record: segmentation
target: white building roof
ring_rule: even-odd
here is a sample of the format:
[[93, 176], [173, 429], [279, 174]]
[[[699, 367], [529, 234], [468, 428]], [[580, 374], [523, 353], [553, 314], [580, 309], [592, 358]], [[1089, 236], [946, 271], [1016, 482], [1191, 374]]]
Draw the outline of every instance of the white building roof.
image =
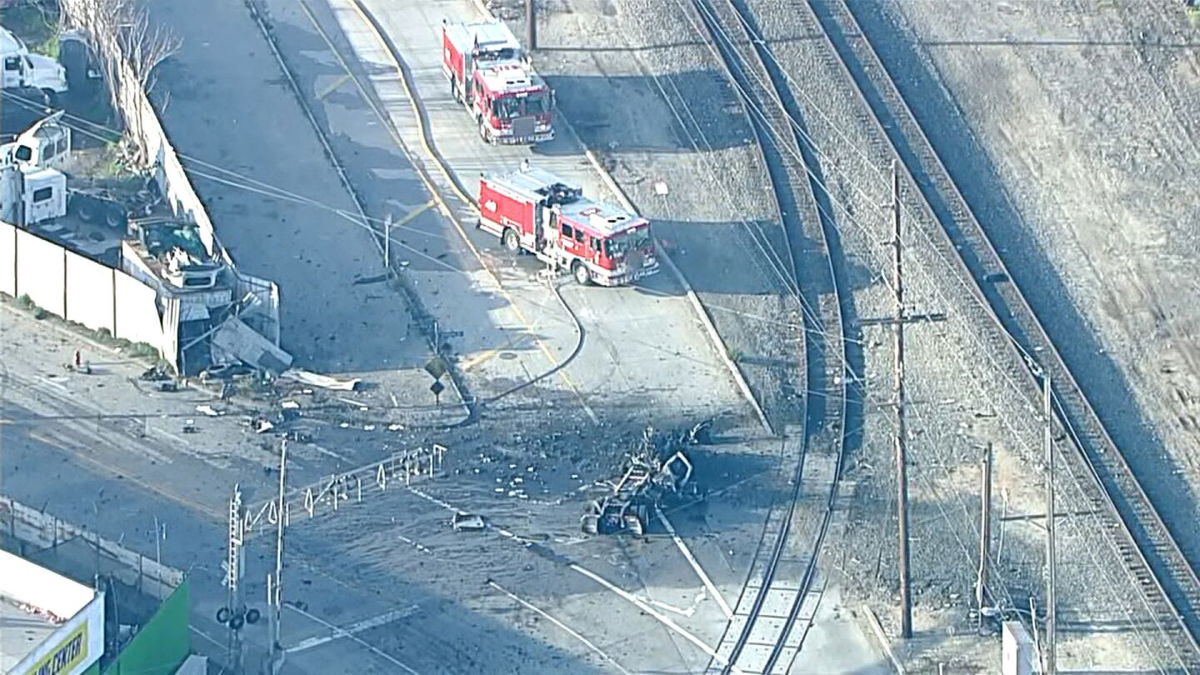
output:
[[60, 625], [52, 621], [45, 615], [28, 608], [20, 606], [6, 600], [0, 599], [0, 672], [7, 673], [48, 638]]
[[0, 672], [7, 672], [38, 647], [65, 622], [81, 611], [95, 596], [94, 590], [6, 551], [0, 551]]

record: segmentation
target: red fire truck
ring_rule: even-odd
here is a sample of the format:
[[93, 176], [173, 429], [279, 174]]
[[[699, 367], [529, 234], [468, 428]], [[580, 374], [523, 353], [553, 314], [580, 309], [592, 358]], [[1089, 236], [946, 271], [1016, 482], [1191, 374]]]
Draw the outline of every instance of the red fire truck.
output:
[[552, 124], [553, 94], [546, 82], [533, 69], [526, 54], [508, 27], [501, 21], [473, 23], [449, 23], [442, 21], [442, 68], [450, 82], [451, 92], [456, 100], [464, 104], [476, 121], [481, 138], [490, 143], [529, 144], [551, 140], [554, 135]]
[[604, 286], [623, 285], [656, 273], [659, 269], [649, 223], [646, 219], [583, 197], [581, 188], [526, 163], [520, 170], [505, 175], [481, 176], [479, 188], [480, 228], [500, 237], [505, 247], [512, 252], [526, 250], [558, 269], [567, 269], [580, 284], [593, 283]]

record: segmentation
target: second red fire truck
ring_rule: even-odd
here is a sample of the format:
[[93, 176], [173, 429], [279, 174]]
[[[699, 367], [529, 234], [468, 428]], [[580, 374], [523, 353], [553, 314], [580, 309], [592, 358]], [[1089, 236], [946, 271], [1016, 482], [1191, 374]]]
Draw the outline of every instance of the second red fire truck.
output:
[[551, 140], [554, 135], [552, 123], [553, 93], [545, 81], [533, 69], [525, 52], [507, 26], [501, 21], [470, 23], [449, 23], [442, 21], [442, 69], [450, 81], [451, 91], [456, 100], [464, 104], [475, 119], [481, 138], [490, 143], [529, 144]]
[[478, 195], [480, 214], [479, 227], [501, 238], [505, 248], [513, 252], [526, 250], [556, 268], [569, 270], [578, 283], [611, 286], [627, 284], [660, 271], [649, 223], [645, 218], [584, 198], [581, 187], [570, 184], [550, 173], [526, 164], [519, 170], [505, 175], [481, 176]]

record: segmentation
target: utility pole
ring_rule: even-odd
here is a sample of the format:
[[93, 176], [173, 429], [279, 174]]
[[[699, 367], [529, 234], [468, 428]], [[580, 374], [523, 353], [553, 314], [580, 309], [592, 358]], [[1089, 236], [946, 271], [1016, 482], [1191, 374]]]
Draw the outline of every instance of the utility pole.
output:
[[390, 233], [392, 226], [392, 216], [390, 212], [385, 215], [384, 224], [384, 238], [383, 243], [384, 265], [385, 274], [390, 270]]
[[980, 619], [982, 622], [982, 613], [986, 600], [986, 587], [988, 582], [990, 558], [991, 504], [992, 478], [992, 445], [989, 441], [985, 446], [982, 464], [981, 495], [981, 513], [979, 562], [976, 587], [976, 596], [977, 608], [980, 613]]
[[1055, 548], [1055, 507], [1054, 458], [1052, 432], [1051, 386], [1049, 374], [1043, 371], [1043, 435], [1046, 469], [1045, 479], [1046, 483], [1046, 603], [1047, 617], [1045, 630], [1044, 675], [1056, 675], [1056, 607], [1055, 574], [1056, 563]]
[[531, 52], [537, 49], [536, 12], [535, 0], [526, 0], [526, 37], [529, 51]]
[[276, 547], [275, 566], [273, 574], [269, 575], [267, 584], [270, 637], [270, 675], [278, 675], [283, 665], [285, 653], [281, 644], [282, 595], [283, 537], [287, 518], [286, 483], [287, 439], [281, 441], [276, 521]]
[[908, 507], [904, 373], [904, 333], [905, 315], [902, 272], [902, 234], [900, 200], [900, 181], [898, 165], [894, 159], [892, 169], [893, 202], [892, 206], [893, 224], [894, 267], [893, 284], [895, 299], [895, 323], [894, 328], [895, 344], [894, 389], [896, 417], [896, 431], [894, 439], [897, 488], [897, 507], [899, 548], [898, 553], [899, 561], [898, 565], [901, 609], [901, 638], [910, 639], [912, 634], [910, 579], [909, 562]]

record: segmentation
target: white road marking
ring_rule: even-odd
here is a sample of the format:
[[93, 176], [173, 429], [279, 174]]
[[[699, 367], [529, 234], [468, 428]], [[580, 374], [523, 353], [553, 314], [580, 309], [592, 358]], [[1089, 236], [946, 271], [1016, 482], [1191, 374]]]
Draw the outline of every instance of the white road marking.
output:
[[309, 444], [315, 451], [321, 454], [347, 462], [351, 462], [351, 458], [343, 454], [325, 448], [316, 444]]
[[602, 658], [610, 663], [620, 672], [626, 675], [630, 675], [629, 671], [624, 668], [614, 659], [585, 637], [546, 612], [512, 593], [489, 579], [488, 584], [505, 595], [527, 608], [545, 618], [578, 640]]
[[[587, 577], [638, 607], [671, 630], [679, 634], [721, 665], [729, 665], [726, 659], [696, 636], [680, 626], [645, 602], [601, 577], [597, 574], [575, 563], [568, 563], [567, 567], [580, 574]], [[408, 491], [451, 511], [459, 511], [454, 506], [410, 486]], [[511, 532], [494, 527], [489, 528], [506, 537], [518, 542], [525, 542], [526, 540]], [[731, 671], [739, 675], [743, 675], [741, 670], [733, 666]]]
[[[632, 603], [670, 629], [686, 639], [722, 666], [730, 665], [727, 660], [699, 638], [677, 624], [672, 620], [635, 596], [609, 582], [593, 572], [572, 562], [569, 567], [578, 573], [591, 579], [626, 600]], [[742, 675], [742, 671], [733, 665], [732, 672]]]
[[189, 626], [191, 631], [220, 648], [225, 649], [229, 646], [228, 645], [216, 639], [194, 626]]
[[[353, 634], [347, 633], [343, 636], [359, 644], [375, 654], [403, 670], [411, 675], [419, 675], [419, 673], [397, 659], [365, 641]], [[336, 632], [341, 630], [332, 624], [292, 605], [286, 605], [292, 610]]]
[[710, 594], [720, 607], [727, 619], [732, 619], [733, 611], [688, 548], [685, 543], [677, 534], [673, 526], [661, 509], [656, 504], [655, 509], [660, 521], [667, 530], [681, 552], [692, 567]]
[[295, 653], [316, 647], [338, 639], [350, 637], [367, 630], [378, 627], [399, 619], [412, 615], [420, 607], [414, 604], [406, 608], [390, 611], [377, 616], [359, 621], [342, 628], [333, 628], [331, 635], [312, 637], [304, 640], [286, 649], [286, 653]]

